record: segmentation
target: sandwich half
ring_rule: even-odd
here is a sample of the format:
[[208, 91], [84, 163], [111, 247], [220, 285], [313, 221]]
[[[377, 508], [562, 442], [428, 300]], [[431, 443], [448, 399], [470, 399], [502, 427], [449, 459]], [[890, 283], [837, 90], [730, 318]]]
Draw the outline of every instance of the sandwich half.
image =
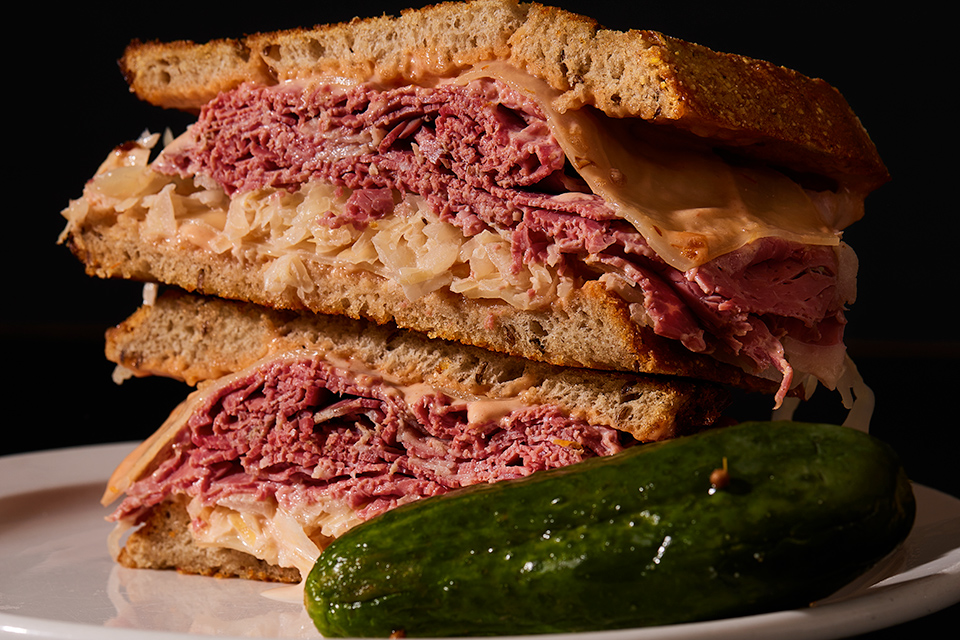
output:
[[190, 295], [171, 289], [108, 333], [107, 355], [131, 375], [166, 375], [198, 386], [152, 437], [144, 442], [114, 471], [103, 498], [104, 505], [117, 502], [110, 518], [117, 523], [110, 547], [124, 566], [297, 583], [309, 571], [322, 549], [349, 528], [398, 505], [475, 484], [501, 481], [618, 452], [642, 442], [672, 438], [711, 425], [729, 403], [727, 391], [719, 385], [676, 378], [560, 367], [433, 339], [411, 331], [335, 316], [276, 311], [247, 303]]
[[819, 382], [829, 388], [850, 389], [857, 383], [843, 346], [844, 309], [855, 298], [856, 255], [841, 239], [843, 229], [862, 216], [864, 196], [888, 178], [874, 145], [841, 95], [826, 83], [765, 62], [719, 53], [654, 32], [605, 30], [589, 19], [553, 8], [507, 0], [472, 0], [341, 24], [203, 43], [134, 43], [120, 61], [132, 91], [152, 104], [198, 112], [197, 122], [177, 138], [148, 134], [115, 150], [67, 210], [63, 240], [94, 275], [165, 283], [207, 295], [246, 301], [272, 308], [339, 315], [412, 329], [434, 337], [554, 365], [689, 377], [771, 393], [775, 405]]

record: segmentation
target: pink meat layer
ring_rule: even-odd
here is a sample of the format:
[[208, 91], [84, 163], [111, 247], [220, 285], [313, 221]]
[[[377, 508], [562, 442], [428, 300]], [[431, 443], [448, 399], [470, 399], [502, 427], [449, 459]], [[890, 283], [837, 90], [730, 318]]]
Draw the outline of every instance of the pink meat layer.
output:
[[593, 279], [609, 268], [623, 274], [642, 291], [644, 308], [656, 334], [682, 342], [690, 351], [739, 355], [761, 372], [771, 367], [783, 374], [782, 396], [791, 385], [792, 369], [784, 357], [781, 340], [786, 334], [806, 344], [827, 347], [841, 345], [844, 320], [837, 254], [832, 247], [802, 245], [768, 237], [687, 272], [675, 271], [650, 249], [643, 236], [623, 220], [572, 171], [536, 103], [497, 80], [477, 80], [467, 84], [378, 90], [365, 85], [345, 89], [320, 86], [305, 94], [300, 88], [245, 85], [208, 103], [190, 132], [193, 141], [164, 153], [154, 167], [166, 173], [203, 174], [215, 179], [230, 194], [264, 187], [291, 188], [316, 178], [354, 190], [343, 219], [325, 223], [363, 225], [391, 211], [391, 189], [424, 196], [441, 218], [459, 226], [469, 236], [491, 227], [511, 233], [515, 267], [534, 261], [552, 261], [561, 272]]
[[205, 504], [236, 495], [278, 499], [280, 504], [334, 497], [345, 501], [366, 518], [415, 499], [440, 494], [461, 487], [523, 477], [538, 471], [563, 467], [591, 457], [615, 454], [633, 441], [616, 430], [565, 417], [555, 407], [543, 406], [520, 409], [501, 419], [469, 425], [466, 407], [442, 394], [423, 395], [408, 405], [402, 393], [371, 381], [360, 381], [316, 358], [265, 365], [252, 374], [235, 381], [205, 401], [174, 441], [171, 454], [152, 474], [133, 484], [111, 518], [137, 517], [176, 493], [197, 497]]

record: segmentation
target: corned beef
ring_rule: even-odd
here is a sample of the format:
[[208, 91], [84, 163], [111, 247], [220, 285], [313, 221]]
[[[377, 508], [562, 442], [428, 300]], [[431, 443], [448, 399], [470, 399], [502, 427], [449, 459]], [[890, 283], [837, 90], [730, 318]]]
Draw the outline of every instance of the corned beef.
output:
[[630, 444], [619, 431], [568, 418], [550, 405], [519, 409], [502, 419], [468, 425], [466, 406], [440, 393], [419, 396], [409, 405], [401, 391], [365, 376], [353, 376], [315, 357], [264, 365], [206, 400], [173, 442], [171, 455], [150, 475], [133, 484], [111, 518], [137, 517], [175, 494], [185, 494], [207, 505], [240, 494], [262, 499], [315, 501], [320, 497], [342, 498], [364, 519], [414, 499], [440, 494], [460, 487], [522, 477], [535, 472], [569, 465], [590, 457], [614, 454]]
[[307, 180], [320, 179], [354, 190], [344, 220], [324, 224], [353, 223], [361, 227], [390, 211], [390, 189], [422, 195], [442, 219], [459, 226], [468, 237], [490, 227], [511, 237], [515, 267], [534, 261], [549, 263], [563, 274], [591, 280], [613, 269], [643, 293], [646, 317], [658, 335], [681, 341], [691, 351], [747, 358], [758, 373], [772, 367], [782, 373], [781, 400], [791, 385], [792, 370], [784, 355], [782, 340], [788, 334], [811, 347], [834, 349], [842, 344], [844, 298], [838, 294], [839, 261], [835, 248], [807, 246], [774, 238], [764, 238], [687, 272], [675, 270], [658, 257], [633, 227], [618, 218], [602, 198], [591, 193], [568, 167], [563, 152], [534, 101], [498, 81], [485, 79], [464, 84], [378, 90], [365, 85], [346, 88], [317, 86], [305, 92], [298, 86], [267, 87], [244, 85], [207, 104], [191, 131], [192, 142], [171, 148], [153, 164], [159, 172], [208, 175], [231, 194], [264, 187], [291, 188]]

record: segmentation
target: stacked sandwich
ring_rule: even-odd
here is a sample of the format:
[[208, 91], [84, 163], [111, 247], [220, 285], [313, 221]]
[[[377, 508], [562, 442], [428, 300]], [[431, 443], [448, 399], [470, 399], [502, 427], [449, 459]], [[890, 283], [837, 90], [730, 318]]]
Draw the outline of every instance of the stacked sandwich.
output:
[[105, 504], [124, 496], [114, 513], [116, 553], [124, 565], [299, 582], [327, 543], [352, 526], [398, 505], [468, 485], [514, 478], [707, 427], [721, 418], [731, 388], [767, 394], [773, 407], [823, 384], [851, 401], [865, 393], [843, 346], [844, 307], [855, 297], [856, 256], [841, 240], [842, 229], [862, 216], [864, 196], [888, 178], [868, 136], [839, 93], [825, 83], [767, 63], [720, 53], [653, 32], [612, 32], [579, 15], [511, 0], [474, 0], [341, 24], [204, 43], [133, 43], [121, 61], [132, 91], [151, 104], [198, 112], [197, 121], [178, 137], [150, 134], [116, 148], [68, 209], [62, 240], [94, 276], [141, 280], [161, 293], [108, 335], [107, 353], [128, 375], [170, 375], [198, 388], [116, 471], [104, 497]]

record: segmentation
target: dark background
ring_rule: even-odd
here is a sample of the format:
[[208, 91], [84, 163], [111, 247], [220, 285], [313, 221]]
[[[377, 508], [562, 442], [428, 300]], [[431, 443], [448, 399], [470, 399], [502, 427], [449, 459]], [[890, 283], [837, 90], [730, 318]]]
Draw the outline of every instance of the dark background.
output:
[[[92, 279], [56, 239], [64, 223], [58, 212], [80, 194], [83, 184], [114, 145], [136, 137], [143, 130], [180, 132], [189, 118], [140, 103], [128, 91], [115, 62], [130, 39], [206, 39], [345, 20], [427, 4], [420, 2], [315, 3], [301, 8], [286, 2], [260, 14], [221, 3], [128, 3], [103, 3], [53, 10], [45, 2], [28, 6], [24, 17], [6, 24], [15, 41], [7, 49], [6, 169], [14, 176], [2, 189], [10, 197], [1, 215], [10, 223], [3, 245], [2, 339], [5, 434], [0, 454], [147, 437], [185, 394], [186, 387], [165, 379], [134, 380], [118, 387], [109, 379], [113, 367], [102, 355], [104, 329], [122, 320], [139, 305], [140, 285]], [[960, 498], [958, 417], [955, 403], [960, 347], [956, 332], [956, 245], [960, 239], [955, 191], [957, 162], [953, 88], [954, 62], [944, 18], [927, 3], [899, 3], [893, 11], [871, 3], [643, 3], [569, 1], [553, 3], [592, 16], [607, 27], [654, 29], [717, 49], [765, 59], [826, 80], [841, 90], [873, 138], [893, 179], [867, 199], [867, 216], [844, 235], [861, 259], [859, 299], [848, 315], [847, 340], [851, 354], [878, 398], [872, 432], [897, 448], [913, 480]], [[955, 631], [960, 614], [957, 607], [872, 637], [898, 637], [905, 634], [942, 637], [942, 625]]]

